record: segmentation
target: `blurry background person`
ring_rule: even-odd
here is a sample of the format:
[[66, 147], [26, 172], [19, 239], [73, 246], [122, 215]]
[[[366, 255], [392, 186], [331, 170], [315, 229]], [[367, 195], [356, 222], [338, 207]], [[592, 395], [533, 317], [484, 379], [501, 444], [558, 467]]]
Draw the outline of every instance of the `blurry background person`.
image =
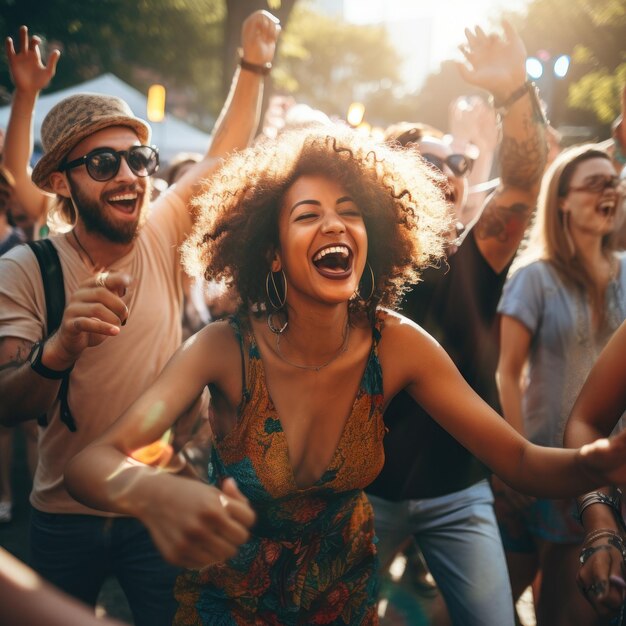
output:
[[[626, 317], [626, 255], [615, 251], [614, 237], [623, 217], [616, 188], [618, 180], [608, 154], [593, 145], [584, 145], [561, 152], [546, 172], [542, 185], [537, 216], [528, 246], [515, 263], [517, 268], [507, 282], [498, 309], [501, 314], [501, 348], [497, 376], [503, 415], [512, 425], [532, 442], [547, 446], [561, 446], [565, 424], [577, 394], [603, 346]], [[535, 600], [538, 626], [590, 625], [597, 622], [597, 616], [576, 589], [575, 581], [583, 529], [574, 518], [573, 500], [530, 500], [499, 483], [498, 512], [515, 600], [539, 574]]]

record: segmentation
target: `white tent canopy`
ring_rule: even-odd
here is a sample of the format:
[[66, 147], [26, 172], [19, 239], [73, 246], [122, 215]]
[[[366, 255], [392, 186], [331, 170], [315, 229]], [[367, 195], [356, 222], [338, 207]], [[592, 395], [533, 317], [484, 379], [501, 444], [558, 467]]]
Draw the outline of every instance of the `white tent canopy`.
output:
[[[85, 92], [98, 93], [117, 96], [126, 101], [135, 115], [146, 120], [147, 102], [147, 97], [111, 73], [106, 73], [96, 78], [63, 90], [40, 96], [36, 105], [34, 126], [35, 142], [40, 142], [40, 133], [42, 121], [53, 106], [66, 97], [78, 93]], [[210, 135], [201, 131], [189, 124], [167, 114], [163, 122], [151, 123], [152, 131], [152, 142], [158, 146], [163, 162], [172, 158], [177, 152], [194, 152], [205, 153], [210, 142]], [[10, 106], [0, 107], [0, 128], [7, 128], [10, 111]]]

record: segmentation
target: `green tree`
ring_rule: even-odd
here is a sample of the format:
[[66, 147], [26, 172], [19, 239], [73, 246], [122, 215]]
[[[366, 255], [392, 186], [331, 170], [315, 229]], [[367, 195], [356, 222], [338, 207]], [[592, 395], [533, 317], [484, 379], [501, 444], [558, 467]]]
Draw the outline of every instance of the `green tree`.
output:
[[278, 64], [273, 78], [277, 88], [286, 93], [292, 94], [299, 100], [330, 115], [345, 117], [349, 105], [354, 101], [364, 102], [367, 106], [370, 99], [374, 99], [381, 87], [390, 89], [398, 83], [399, 57], [382, 27], [353, 25], [339, 19], [315, 13], [307, 3], [299, 2], [291, 14], [289, 25], [283, 32]]
[[572, 61], [570, 70], [563, 86], [552, 98], [557, 106], [562, 100], [565, 105], [555, 110], [562, 122], [580, 122], [584, 120], [605, 131], [607, 126], [620, 112], [620, 92], [626, 81], [626, 0], [532, 0], [528, 7], [527, 14], [519, 20], [519, 28], [530, 54], [543, 50], [553, 57], [560, 54], [570, 54]]
[[[59, 90], [110, 71], [144, 93], [152, 82], [161, 82], [166, 86], [168, 94], [168, 110], [185, 116], [191, 122], [209, 128], [224, 102], [236, 61], [235, 49], [239, 44], [242, 21], [253, 11], [260, 8], [274, 10], [285, 23], [295, 0], [165, 0], [51, 0], [0, 0], [0, 31], [16, 38], [20, 24], [28, 24], [31, 34], [39, 34], [49, 45], [58, 46], [63, 52], [51, 90]], [[12, 88], [5, 56], [0, 54], [0, 85], [7, 95]]]

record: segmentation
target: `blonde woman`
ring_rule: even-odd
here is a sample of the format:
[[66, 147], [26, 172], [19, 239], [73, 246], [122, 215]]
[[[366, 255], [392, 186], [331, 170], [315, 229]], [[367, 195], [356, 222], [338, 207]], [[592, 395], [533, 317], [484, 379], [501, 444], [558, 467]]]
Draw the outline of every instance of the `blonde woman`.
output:
[[[544, 446], [561, 446], [567, 417], [587, 375], [602, 348], [626, 316], [626, 255], [615, 251], [614, 237], [623, 217], [618, 191], [618, 180], [608, 154], [592, 144], [568, 149], [557, 157], [544, 176], [536, 220], [527, 246], [505, 287], [499, 307], [501, 315], [501, 350], [497, 376], [502, 407], [506, 420], [532, 442]], [[593, 610], [576, 591], [575, 578], [583, 530], [573, 515], [573, 501], [537, 500], [532, 502], [500, 486], [497, 501], [497, 510], [506, 551], [515, 599], [541, 573], [535, 597], [538, 625], [595, 624]]]

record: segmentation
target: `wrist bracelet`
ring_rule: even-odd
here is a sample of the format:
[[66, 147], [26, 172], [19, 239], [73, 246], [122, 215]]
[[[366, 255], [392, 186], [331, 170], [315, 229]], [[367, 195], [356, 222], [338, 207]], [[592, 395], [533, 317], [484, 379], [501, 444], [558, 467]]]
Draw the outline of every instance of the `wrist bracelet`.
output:
[[496, 113], [499, 117], [503, 117], [507, 115], [512, 105], [519, 100], [525, 95], [528, 94], [531, 100], [534, 121], [544, 124], [548, 124], [539, 96], [538, 88], [534, 82], [527, 80], [524, 84], [515, 90], [501, 104], [495, 97], [491, 96], [491, 103], [494, 108]]
[[239, 65], [242, 69], [263, 76], [267, 76], [270, 72], [272, 68], [272, 62], [267, 62], [264, 64], [256, 64], [248, 61], [244, 59], [243, 54], [243, 50], [239, 48]]
[[586, 508], [594, 504], [602, 504], [611, 508], [619, 521], [621, 518], [621, 493], [618, 488], [615, 495], [611, 496], [599, 491], [596, 491], [588, 493], [578, 499], [578, 512], [577, 521], [582, 524], [582, 516]]
[[607, 537], [612, 538], [616, 541], [623, 543], [623, 541], [619, 533], [612, 529], [598, 529], [587, 534], [583, 540], [583, 547], [586, 547], [601, 538]]
[[583, 566], [586, 562], [592, 555], [601, 550], [607, 550], [613, 547], [617, 549], [620, 553], [624, 560], [624, 545], [613, 537], [608, 540], [607, 544], [602, 544], [598, 546], [593, 546], [587, 547], [582, 549], [580, 553], [579, 560]]

